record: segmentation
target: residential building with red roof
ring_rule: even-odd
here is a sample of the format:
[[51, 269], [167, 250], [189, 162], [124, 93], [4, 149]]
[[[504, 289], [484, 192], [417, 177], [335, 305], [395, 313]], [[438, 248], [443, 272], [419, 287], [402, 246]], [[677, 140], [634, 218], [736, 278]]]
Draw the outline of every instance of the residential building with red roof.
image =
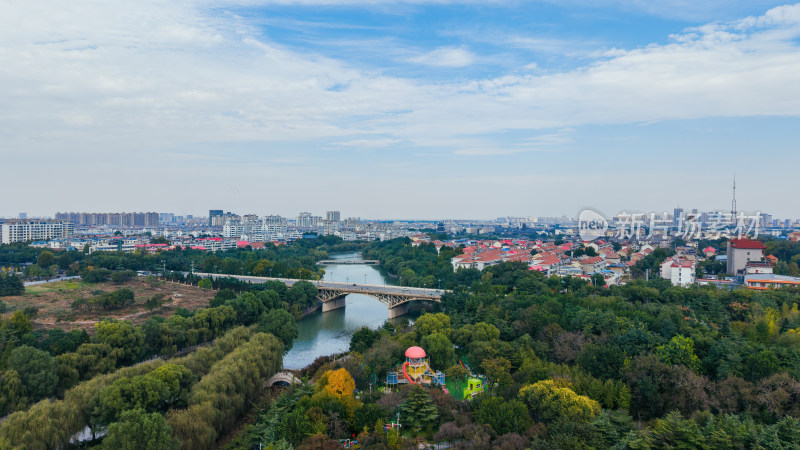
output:
[[744, 237], [745, 238], [732, 239], [728, 241], [727, 248], [727, 272], [732, 275], [740, 275], [744, 272], [748, 262], [753, 261], [763, 261], [765, 247], [762, 242]]

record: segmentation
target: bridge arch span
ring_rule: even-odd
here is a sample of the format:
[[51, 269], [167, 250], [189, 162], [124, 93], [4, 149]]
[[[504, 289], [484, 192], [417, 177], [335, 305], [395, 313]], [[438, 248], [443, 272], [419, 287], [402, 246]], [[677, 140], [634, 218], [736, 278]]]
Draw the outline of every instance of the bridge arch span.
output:
[[283, 371], [277, 373], [265, 382], [264, 388], [272, 387], [276, 385], [285, 385], [300, 384], [301, 380], [294, 375], [294, 373], [287, 371]]

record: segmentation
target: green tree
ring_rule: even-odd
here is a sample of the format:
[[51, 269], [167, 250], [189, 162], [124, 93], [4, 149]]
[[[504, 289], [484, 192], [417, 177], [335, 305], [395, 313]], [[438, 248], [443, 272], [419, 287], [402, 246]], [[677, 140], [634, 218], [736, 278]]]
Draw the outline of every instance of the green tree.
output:
[[94, 400], [95, 405], [93, 415], [98, 424], [108, 424], [118, 419], [125, 410], [140, 409], [150, 412], [166, 410], [169, 406], [180, 401], [186, 395], [185, 391], [193, 380], [193, 375], [188, 369], [181, 365], [165, 364], [146, 374], [138, 376], [120, 378], [102, 390]]
[[400, 420], [403, 425], [408, 427], [425, 429], [437, 425], [439, 417], [438, 410], [433, 404], [425, 389], [418, 385], [414, 385], [405, 400], [400, 407]]
[[29, 346], [20, 346], [12, 351], [8, 360], [8, 367], [18, 373], [27, 394], [33, 401], [37, 401], [43, 398], [50, 396], [54, 393], [58, 379], [55, 361], [48, 353]]
[[137, 361], [144, 349], [144, 335], [142, 329], [138, 327], [134, 327], [130, 322], [103, 321], [95, 324], [95, 333], [97, 342], [101, 344], [107, 344], [112, 350], [117, 359], [123, 364], [129, 364]]
[[203, 278], [198, 282], [198, 286], [202, 289], [207, 290], [212, 289], [213, 286], [211, 280], [207, 279], [208, 278]]
[[5, 370], [0, 373], [0, 414], [4, 416], [24, 405], [25, 401], [24, 388], [18, 373], [14, 370]]
[[447, 333], [450, 328], [450, 317], [443, 313], [435, 313], [437, 314], [426, 313], [418, 318], [414, 325], [418, 333], [422, 336], [434, 333]]
[[478, 422], [490, 425], [495, 432], [499, 435], [510, 433], [522, 433], [531, 425], [531, 421], [528, 410], [525, 404], [520, 401], [515, 399], [508, 401], [500, 397], [489, 397], [481, 400], [479, 405], [474, 414], [474, 418]]
[[53, 253], [49, 251], [44, 251], [39, 254], [37, 261], [37, 265], [43, 269], [47, 269], [55, 263], [55, 257]]
[[259, 321], [259, 331], [272, 334], [282, 341], [286, 352], [290, 350], [294, 341], [298, 335], [298, 328], [294, 318], [290, 313], [283, 309], [273, 309], [262, 315]]
[[180, 446], [180, 442], [172, 436], [172, 430], [164, 417], [158, 413], [147, 413], [141, 409], [133, 409], [122, 413], [119, 422], [112, 423], [108, 428], [108, 432], [102, 443], [102, 448], [109, 450], [177, 450]]
[[455, 364], [457, 360], [453, 345], [444, 333], [436, 332], [423, 337], [421, 342], [422, 347], [426, 350], [427, 354], [430, 358], [430, 363], [434, 368], [442, 370]]
[[694, 346], [694, 342], [691, 338], [682, 336], [673, 336], [667, 344], [656, 347], [656, 353], [663, 362], [671, 365], [680, 364], [689, 368], [695, 372], [699, 372], [700, 366], [700, 361], [695, 353]]
[[382, 335], [378, 330], [372, 330], [368, 327], [364, 326], [356, 331], [353, 335], [350, 342], [350, 351], [358, 352], [362, 354], [368, 350], [377, 339]]

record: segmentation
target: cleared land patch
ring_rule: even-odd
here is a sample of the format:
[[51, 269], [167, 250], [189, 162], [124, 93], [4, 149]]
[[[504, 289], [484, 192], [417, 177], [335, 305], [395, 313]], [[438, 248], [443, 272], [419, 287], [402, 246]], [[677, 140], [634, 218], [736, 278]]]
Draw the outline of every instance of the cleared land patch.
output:
[[[116, 284], [108, 282], [94, 284], [76, 280], [63, 281], [26, 287], [25, 295], [6, 297], [1, 299], [15, 310], [21, 310], [31, 307], [37, 308], [38, 312], [33, 320], [35, 328], [50, 328], [57, 327], [67, 330], [84, 328], [91, 332], [97, 321], [106, 318], [130, 320], [139, 325], [152, 315], [171, 316], [178, 307], [192, 310], [207, 307], [215, 292], [177, 283], [163, 281], [152, 278], [138, 277], [124, 284]], [[73, 303], [82, 299], [89, 300], [105, 293], [113, 292], [125, 288], [132, 290], [134, 294], [134, 304], [118, 308], [73, 308]], [[161, 306], [151, 310], [145, 307], [145, 303], [156, 296]]]

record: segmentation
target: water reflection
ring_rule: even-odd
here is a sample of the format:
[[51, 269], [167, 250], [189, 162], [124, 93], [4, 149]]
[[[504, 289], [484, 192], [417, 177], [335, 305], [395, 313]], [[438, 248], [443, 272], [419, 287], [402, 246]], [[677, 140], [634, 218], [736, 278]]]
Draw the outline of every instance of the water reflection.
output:
[[[387, 319], [388, 315], [387, 307], [374, 298], [359, 294], [351, 294], [346, 297], [346, 307], [325, 313], [317, 312], [298, 322], [299, 334], [290, 351], [284, 358], [284, 367], [288, 369], [300, 369], [312, 363], [317, 357], [347, 351], [352, 334], [361, 327], [379, 328]], [[324, 280], [328, 281], [358, 283], [377, 284], [387, 284], [387, 280], [375, 266], [359, 264], [347, 265], [326, 265]], [[352, 260], [360, 259], [360, 254], [356, 253], [334, 255], [332, 258]], [[399, 318], [394, 321], [404, 320]]]

